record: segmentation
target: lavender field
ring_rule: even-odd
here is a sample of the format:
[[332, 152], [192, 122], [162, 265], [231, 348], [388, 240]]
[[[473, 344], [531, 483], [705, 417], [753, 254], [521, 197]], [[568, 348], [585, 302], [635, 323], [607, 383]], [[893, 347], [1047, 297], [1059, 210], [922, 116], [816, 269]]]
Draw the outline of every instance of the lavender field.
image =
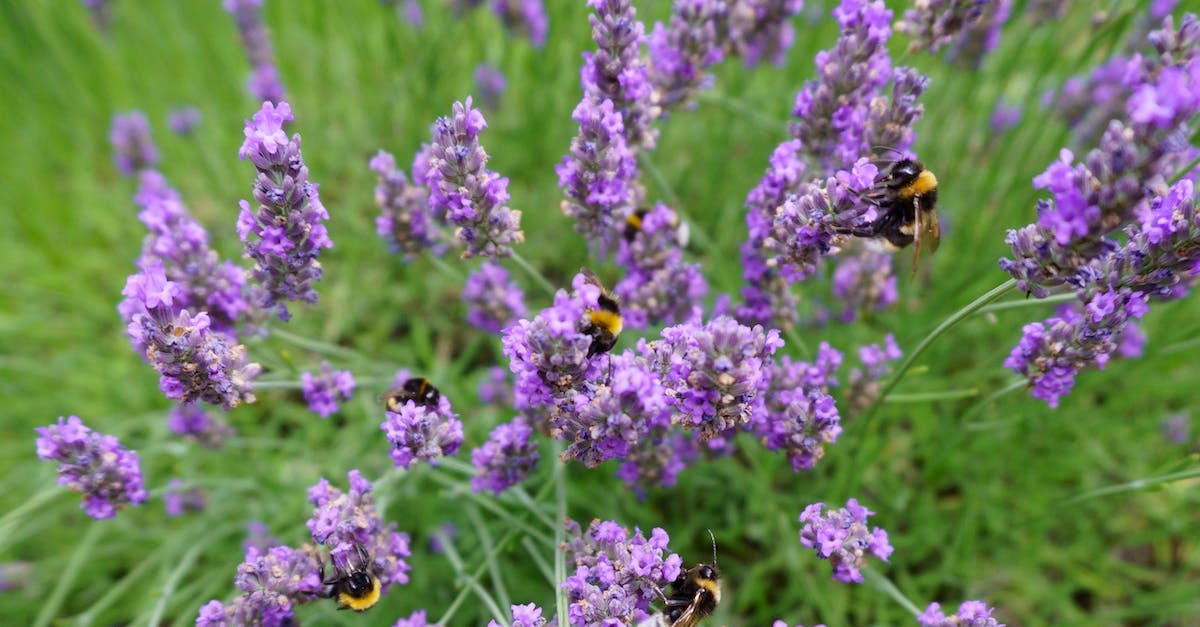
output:
[[1200, 367], [1200, 308], [1189, 294], [1200, 271], [1200, 21], [1187, 2], [780, 0], [216, 0], [165, 2], [84, 0], [0, 5], [0, 171], [6, 174], [0, 201], [0, 386], [8, 413], [0, 429], [0, 623], [16, 625], [323, 625], [563, 627], [1177, 625], [1200, 625], [1200, 439], [1192, 425]]

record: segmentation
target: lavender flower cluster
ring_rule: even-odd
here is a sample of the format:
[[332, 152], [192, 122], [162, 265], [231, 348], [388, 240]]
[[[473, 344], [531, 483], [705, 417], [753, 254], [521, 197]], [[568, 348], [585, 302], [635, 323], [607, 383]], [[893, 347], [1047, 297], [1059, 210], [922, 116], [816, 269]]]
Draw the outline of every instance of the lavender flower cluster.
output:
[[266, 627], [284, 627], [295, 622], [294, 607], [316, 600], [322, 586], [319, 574], [320, 558], [311, 551], [283, 546], [275, 546], [265, 549], [252, 546], [247, 548], [244, 560], [237, 568], [234, 585], [242, 593], [227, 605], [214, 599], [200, 608], [196, 623], [197, 627], [232, 627], [240, 625], [262, 625]]
[[526, 36], [535, 47], [540, 48], [546, 45], [549, 22], [543, 0], [490, 0], [493, 11], [510, 30], [519, 35]]
[[326, 418], [338, 411], [340, 403], [349, 400], [355, 388], [355, 383], [352, 372], [343, 370], [334, 371], [327, 362], [321, 362], [321, 373], [314, 375], [308, 372], [301, 373], [301, 391], [310, 411], [317, 414], [322, 418]]
[[1011, 0], [921, 0], [912, 8], [906, 10], [903, 19], [896, 24], [896, 30], [914, 37], [909, 46], [910, 51], [925, 50], [932, 53], [948, 46], [950, 57], [969, 67], [977, 66], [984, 55], [996, 48], [999, 42], [1000, 31], [1011, 15]]
[[374, 503], [372, 484], [355, 469], [348, 472], [349, 492], [342, 492], [323, 478], [308, 490], [309, 501], [315, 508], [307, 523], [314, 542], [329, 547], [334, 565], [344, 572], [348, 570], [347, 563], [360, 547], [364, 549], [372, 564], [355, 564], [358, 569], [369, 568], [380, 580], [383, 591], [396, 584], [406, 584], [411, 568], [405, 560], [411, 554], [409, 536], [396, 530], [396, 523], [385, 524]]
[[486, 262], [468, 276], [463, 288], [463, 299], [468, 305], [467, 322], [479, 329], [492, 333], [499, 333], [512, 322], [525, 316], [526, 310], [523, 292], [517, 284], [511, 280], [509, 273], [500, 265], [490, 262]]
[[512, 245], [524, 242], [524, 235], [520, 228], [521, 212], [508, 207], [507, 179], [486, 168], [489, 157], [479, 142], [479, 134], [487, 125], [482, 113], [472, 107], [472, 100], [469, 96], [465, 101], [454, 103], [452, 116], [439, 118], [432, 127], [433, 137], [428, 156], [428, 168], [425, 180], [430, 189], [430, 206], [439, 219], [444, 217], [457, 226], [455, 237], [467, 245], [462, 257], [485, 256], [493, 259], [513, 255]]
[[114, 150], [114, 162], [119, 172], [125, 176], [131, 176], [144, 169], [154, 167], [159, 159], [158, 151], [152, 139], [149, 121], [141, 111], [134, 111], [114, 116], [110, 136], [110, 141]]
[[[445, 395], [439, 395], [436, 405], [430, 406], [409, 400], [396, 411], [387, 410], [385, 419], [380, 425], [391, 447], [390, 454], [396, 466], [408, 469], [420, 459], [435, 465], [441, 457], [455, 455], [463, 442], [463, 425], [458, 419]], [[408, 371], [402, 370], [396, 373], [396, 386], [401, 385], [410, 378]]]
[[893, 550], [885, 530], [877, 527], [871, 530], [867, 525], [867, 519], [874, 513], [860, 505], [855, 499], [849, 499], [844, 508], [833, 509], [820, 502], [805, 507], [798, 520], [803, 524], [800, 534], [801, 544], [806, 547], [816, 549], [818, 557], [828, 560], [834, 568], [833, 578], [846, 583], [863, 583], [861, 569], [868, 553], [886, 562]]
[[36, 450], [39, 458], [58, 462], [58, 483], [80, 493], [83, 497], [81, 508], [90, 516], [97, 519], [113, 518], [119, 509], [129, 505], [136, 506], [145, 502], [148, 494], [144, 487], [138, 454], [122, 447], [116, 437], [98, 433], [85, 426], [78, 416], [57, 419], [57, 424], [37, 428]]
[[[677, 324], [700, 319], [703, 312], [703, 300], [709, 289], [699, 264], [683, 261], [683, 247], [686, 243], [687, 232], [676, 213], [666, 205], [658, 203], [651, 209], [638, 211], [627, 220], [626, 232], [620, 243], [616, 261], [627, 268], [627, 273], [614, 287], [614, 291], [621, 300], [623, 319], [629, 327], [641, 329], [651, 324]], [[638, 228], [632, 228], [635, 220]]]
[[195, 441], [207, 448], [217, 448], [227, 439], [235, 435], [235, 431], [227, 422], [222, 419], [211, 416], [208, 411], [197, 405], [191, 404], [177, 404], [168, 414], [167, 426], [170, 431], [185, 438]]
[[565, 522], [570, 537], [564, 549], [575, 570], [562, 584], [568, 596], [567, 624], [578, 627], [637, 624], [648, 617], [650, 602], [659, 598], [660, 591], [680, 575], [683, 560], [668, 550], [669, 537], [663, 529], [655, 528], [647, 539], [638, 528], [631, 536], [627, 530], [615, 521], [594, 520], [585, 533], [576, 522], [569, 520]]
[[532, 439], [533, 429], [523, 417], [518, 416], [510, 422], [498, 425], [491, 433], [487, 442], [482, 446], [472, 451], [472, 462], [478, 473], [471, 481], [472, 489], [477, 492], [489, 490], [498, 496], [504, 490], [523, 481], [533, 470], [540, 458], [536, 440]]
[[427, 150], [418, 151], [412, 166], [412, 182], [407, 178], [403, 170], [398, 168], [393, 155], [381, 150], [369, 163], [370, 168], [379, 174], [378, 183], [375, 189], [375, 201], [382, 214], [376, 218], [377, 234], [386, 241], [391, 252], [399, 254], [405, 262], [410, 262], [424, 251], [429, 250], [438, 255], [442, 254], [442, 239], [441, 224], [434, 219], [429, 203], [429, 189], [424, 183], [429, 170]]
[[989, 607], [982, 601], [972, 600], [962, 602], [954, 614], [946, 615], [941, 609], [940, 604], [933, 602], [916, 618], [922, 627], [1005, 627], [991, 616], [995, 609]]
[[274, 60], [274, 55], [270, 39], [261, 15], [263, 0], [224, 0], [223, 7], [234, 17], [242, 44], [245, 49], [252, 71], [247, 83], [248, 92], [256, 101], [267, 101], [277, 104], [284, 102], [285, 94]]

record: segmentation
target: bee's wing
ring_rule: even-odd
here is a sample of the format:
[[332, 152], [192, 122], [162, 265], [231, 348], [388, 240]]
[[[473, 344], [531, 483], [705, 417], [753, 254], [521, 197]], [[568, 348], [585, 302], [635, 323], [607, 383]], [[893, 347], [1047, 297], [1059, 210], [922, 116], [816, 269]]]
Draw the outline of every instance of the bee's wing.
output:
[[593, 271], [585, 267], [581, 267], [580, 272], [586, 281], [600, 288], [604, 291], [603, 285]]
[[693, 627], [699, 623], [701, 616], [697, 615], [695, 611], [699, 604], [701, 595], [705, 592], [702, 588], [696, 592], [691, 602], [680, 616], [670, 627]]
[[940, 225], [936, 212], [932, 210], [926, 212], [921, 205], [920, 197], [914, 197], [914, 216], [915, 222], [913, 231], [914, 245], [913, 275], [915, 275], [919, 266], [920, 255], [923, 248], [927, 246], [931, 255], [936, 251], [940, 243]]

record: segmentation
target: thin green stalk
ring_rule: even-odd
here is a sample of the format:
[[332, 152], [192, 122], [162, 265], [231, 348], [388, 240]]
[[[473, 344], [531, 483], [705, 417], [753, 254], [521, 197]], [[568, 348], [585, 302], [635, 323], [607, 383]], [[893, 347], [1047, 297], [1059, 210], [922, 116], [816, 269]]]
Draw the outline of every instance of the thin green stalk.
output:
[[91, 623], [96, 615], [101, 613], [123, 596], [132, 585], [141, 579], [145, 572], [154, 567], [158, 566], [168, 553], [169, 546], [163, 545], [152, 553], [144, 557], [118, 581], [106, 588], [104, 596], [88, 607], [86, 611], [78, 615], [75, 620], [76, 624], [86, 625]]
[[[25, 517], [32, 511], [40, 511], [50, 501], [64, 494], [64, 490], [54, 489], [42, 489], [0, 518], [0, 553], [4, 552], [10, 544], [10, 529], [23, 522]], [[29, 525], [19, 525], [23, 528], [29, 528]]]
[[[478, 581], [478, 574], [470, 576], [466, 574], [464, 565], [454, 546], [451, 538], [444, 531], [436, 530], [433, 535], [438, 539], [447, 558], [450, 562], [456, 574], [466, 587], [472, 591], [486, 605], [493, 616], [505, 627], [510, 625], [506, 613], [502, 612], [495, 600]], [[490, 552], [485, 557], [483, 568], [489, 568], [495, 561], [495, 554]]]
[[1176, 183], [1200, 164], [1200, 156], [1193, 159], [1187, 164], [1179, 170], [1171, 177], [1170, 182], [1171, 186]]
[[522, 545], [529, 554], [531, 559], [550, 585], [555, 585], [553, 568], [540, 553], [536, 544], [530, 538], [526, 537], [521, 540]]
[[357, 361], [371, 361], [370, 359], [354, 350], [334, 344], [297, 335], [280, 327], [270, 327], [269, 336], [278, 338], [309, 351], [330, 355], [336, 355], [348, 360]]
[[41, 609], [34, 623], [34, 627], [46, 627], [59, 613], [64, 599], [84, 566], [89, 560], [102, 531], [106, 528], [105, 521], [86, 521], [87, 530], [79, 540], [70, 560], [64, 568], [55, 575], [56, 584], [50, 595], [41, 605]]
[[454, 279], [456, 283], [460, 283], [464, 282], [466, 277], [461, 270], [451, 265], [439, 256], [433, 255], [425, 256], [431, 264], [448, 277]]
[[1188, 470], [1140, 479], [1120, 484], [1093, 489], [1063, 500], [1062, 505], [1072, 504], [1094, 498], [1133, 491], [1139, 491], [1177, 481], [1200, 477], [1200, 467]]
[[874, 585], [877, 589], [881, 590], [914, 616], [918, 616], [923, 612], [913, 602], [906, 597], [890, 579], [878, 572], [868, 565], [863, 565], [861, 569], [865, 576], [865, 579]]
[[667, 182], [666, 178], [661, 171], [645, 152], [638, 154], [640, 164], [650, 175], [669, 204], [675, 207], [679, 207], [679, 198], [671, 185]]
[[255, 391], [278, 390], [295, 390], [302, 389], [303, 385], [299, 380], [287, 381], [262, 381], [256, 380], [251, 383], [251, 388]]
[[756, 109], [741, 101], [710, 90], [700, 92], [698, 99], [702, 102], [716, 105], [744, 117], [772, 133], [785, 133], [788, 126], [787, 122], [777, 120], [763, 114]]
[[806, 359], [810, 359], [812, 354], [808, 345], [799, 334], [794, 325], [788, 325], [783, 329], [786, 339], [797, 347], [800, 353], [800, 356]]
[[565, 465], [560, 459], [562, 448], [561, 443], [556, 441], [554, 445], [554, 464], [553, 473], [556, 496], [556, 511], [558, 522], [555, 530], [554, 559], [554, 583], [556, 594], [557, 615], [562, 618], [567, 616], [568, 607], [566, 593], [562, 586], [566, 576], [565, 552], [563, 548], [565, 541], [565, 528], [564, 523], [567, 518], [567, 509]]
[[542, 522], [550, 528], [554, 527], [554, 521], [549, 515], [543, 512], [541, 508], [526, 491], [520, 486], [515, 486], [508, 491], [519, 501], [523, 504]]
[[978, 310], [976, 313], [981, 314], [1005, 310], [1031, 307], [1048, 304], [1054, 304], [1073, 301], [1079, 298], [1073, 293], [1066, 293], [1053, 295], [1040, 299], [1028, 299], [1002, 302], [989, 305]]
[[534, 267], [522, 256], [518, 253], [514, 252], [511, 259], [527, 273], [546, 293], [552, 297], [557, 293], [557, 288], [538, 270]]
[[966, 389], [913, 393], [893, 393], [884, 398], [882, 402], [889, 403], [917, 403], [968, 398], [976, 396], [980, 393], [977, 388], [968, 388]]
[[473, 492], [469, 487], [441, 475], [434, 473], [429, 476], [436, 481], [448, 487], [458, 490], [458, 496], [464, 496], [490, 512], [495, 514], [511, 525], [523, 531], [527, 534], [543, 542], [549, 541], [549, 537], [525, 521], [518, 518], [495, 503], [493, 499]]
[[163, 583], [148, 623], [150, 625], [160, 625], [167, 603], [173, 595], [183, 576], [187, 572], [193, 567], [201, 552], [214, 542], [214, 540], [229, 531], [230, 526], [223, 526], [205, 535], [191, 547], [189, 551], [182, 556], [174, 568]]
[[[989, 423], [971, 423], [966, 420], [972, 417], [984, 408], [1003, 396], [1028, 386], [1028, 381], [1023, 378], [1014, 380], [975, 403], [962, 414], [960, 418], [965, 429], [970, 430], [983, 430], [989, 428], [988, 425], [999, 421], [992, 421]], [[1010, 422], [1006, 420], [1004, 422]]]
[[[915, 347], [907, 355], [897, 368], [884, 386], [878, 398], [886, 398], [901, 380], [912, 365], [928, 348], [935, 341], [960, 322], [969, 317], [980, 309], [999, 298], [1016, 286], [1016, 279], [1009, 279], [976, 299], [950, 316], [940, 324]], [[876, 412], [880, 404], [878, 399], [869, 406], [860, 419], [861, 422], [868, 423]]]
[[[505, 586], [503, 576], [497, 560], [493, 557], [485, 561], [491, 576], [500, 605], [506, 608], [511, 607], [512, 603]], [[492, 536], [483, 521], [476, 507], [467, 507], [467, 515], [475, 528], [486, 554], [491, 555], [494, 544]]]

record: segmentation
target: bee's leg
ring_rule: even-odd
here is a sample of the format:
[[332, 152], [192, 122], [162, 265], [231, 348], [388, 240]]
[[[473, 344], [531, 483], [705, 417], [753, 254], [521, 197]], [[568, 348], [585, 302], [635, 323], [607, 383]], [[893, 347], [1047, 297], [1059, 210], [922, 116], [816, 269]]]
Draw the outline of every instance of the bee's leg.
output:
[[834, 227], [834, 232], [841, 235], [848, 235], [857, 237], [868, 238], [876, 237], [877, 233], [873, 227], [867, 226], [869, 227], [859, 227], [855, 228], [841, 227]]

